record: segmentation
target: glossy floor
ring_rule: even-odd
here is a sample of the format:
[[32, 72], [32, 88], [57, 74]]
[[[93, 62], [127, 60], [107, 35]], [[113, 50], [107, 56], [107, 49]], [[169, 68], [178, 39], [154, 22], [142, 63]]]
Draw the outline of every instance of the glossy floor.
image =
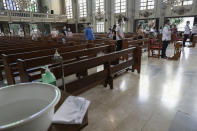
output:
[[[197, 48], [184, 48], [180, 61], [171, 61], [162, 59], [152, 58], [147, 59], [147, 55], [143, 55], [142, 66], [142, 70], [140, 76], [139, 74], [130, 72], [122, 74], [121, 76], [117, 77], [114, 83], [114, 89], [105, 88], [102, 86], [98, 86], [80, 95], [91, 101], [91, 105], [89, 109], [89, 125], [82, 131], [191, 131], [197, 131], [197, 69]], [[168, 55], [173, 53], [169, 50]]]

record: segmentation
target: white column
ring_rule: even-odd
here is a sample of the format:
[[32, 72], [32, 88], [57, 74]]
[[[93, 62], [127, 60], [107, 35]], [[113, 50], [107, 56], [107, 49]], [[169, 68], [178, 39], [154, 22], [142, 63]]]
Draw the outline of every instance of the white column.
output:
[[76, 32], [78, 32], [78, 16], [79, 18], [78, 11], [78, 1], [76, 0], [72, 0], [73, 16], [73, 19], [75, 20], [73, 20], [75, 24]]
[[105, 6], [105, 20], [106, 18], [105, 25], [105, 30], [107, 33], [108, 29], [109, 28], [111, 27], [111, 29], [113, 25], [111, 21], [112, 15], [112, 9], [111, 11], [112, 7], [112, 0], [105, 0], [105, 4], [104, 2]]
[[128, 0], [128, 6], [127, 10], [128, 8], [127, 12], [128, 16], [127, 15], [128, 19], [127, 25], [128, 23], [127, 28], [127, 32], [133, 32], [134, 24], [135, 20], [134, 22], [134, 17], [135, 13], [134, 15], [135, 11], [135, 0]]

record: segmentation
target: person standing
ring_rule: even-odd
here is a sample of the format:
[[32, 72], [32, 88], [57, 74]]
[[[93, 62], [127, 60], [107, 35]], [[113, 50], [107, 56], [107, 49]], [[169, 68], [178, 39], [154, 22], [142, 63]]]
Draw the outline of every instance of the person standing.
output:
[[94, 35], [94, 33], [91, 27], [91, 23], [88, 23], [87, 27], [86, 27], [84, 32], [86, 33], [84, 33], [87, 41], [90, 40], [95, 40]]
[[190, 28], [189, 24], [190, 26], [190, 21], [187, 21], [185, 28], [184, 34], [184, 38], [183, 45], [185, 48], [185, 43], [189, 37], [190, 35]]
[[65, 35], [63, 36], [67, 36], [67, 29], [65, 25], [62, 30], [62, 33]]
[[107, 38], [112, 38], [112, 29], [110, 28], [108, 29]]
[[166, 53], [166, 49], [167, 49], [169, 42], [170, 44], [171, 38], [171, 33], [170, 24], [170, 20], [166, 20], [165, 23], [162, 33], [162, 40], [163, 44], [162, 49], [162, 53], [161, 58], [167, 59]]
[[114, 25], [112, 29], [112, 34], [113, 40], [116, 40], [116, 25]]
[[116, 36], [117, 44], [116, 51], [118, 51], [122, 50], [122, 46], [124, 37], [124, 34], [122, 26], [122, 21], [120, 18], [118, 21], [118, 25], [116, 29]]
[[37, 39], [36, 33], [34, 29], [32, 28], [30, 35], [32, 39], [32, 40], [36, 41]]
[[174, 24], [173, 30], [173, 34], [177, 34], [178, 32], [177, 26], [175, 25]]
[[143, 31], [141, 23], [138, 27], [138, 32], [137, 30], [138, 38], [139, 39], [143, 39], [144, 34]]

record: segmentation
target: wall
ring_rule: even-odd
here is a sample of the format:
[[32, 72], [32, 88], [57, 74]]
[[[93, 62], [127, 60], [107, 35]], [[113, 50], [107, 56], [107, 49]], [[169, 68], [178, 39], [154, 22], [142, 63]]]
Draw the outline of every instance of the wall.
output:
[[[164, 7], [161, 3], [162, 0], [155, 0], [155, 8], [152, 10], [148, 10], [153, 13], [150, 16], [146, 17], [139, 15], [141, 11], [139, 10], [140, 0], [127, 0], [127, 11], [124, 15], [129, 19], [125, 22], [125, 26], [126, 32], [133, 32], [135, 23], [135, 20], [140, 19], [160, 18], [159, 19], [159, 25], [163, 25], [165, 16], [166, 17], [170, 17], [187, 16], [192, 16], [197, 15], [197, 0], [193, 0], [193, 4], [189, 6], [184, 6], [189, 9], [190, 9], [190, 11], [184, 14], [180, 15], [176, 13], [173, 12], [169, 7], [165, 8]], [[91, 22], [94, 26], [94, 30], [96, 30], [96, 24], [98, 21], [95, 17], [95, 0], [87, 0], [87, 10], [88, 10], [87, 14], [87, 18], [85, 21], [81, 21], [78, 16], [79, 12], [78, 5], [78, 0], [72, 0], [73, 12], [73, 16], [74, 18], [66, 22], [69, 24], [75, 24], [76, 30], [79, 24]], [[116, 0], [104, 0], [105, 2], [105, 14], [104, 19], [100, 20], [105, 22], [105, 32], [107, 32], [108, 28], [113, 26], [117, 21], [117, 19], [114, 13], [114, 1]], [[40, 0], [42, 5], [41, 7], [47, 6], [49, 10], [54, 10], [55, 15], [56, 14], [65, 14], [65, 0]], [[0, 0], [0, 10], [3, 6], [3, 3], [2, 5], [3, 0]]]
[[[127, 11], [124, 15], [128, 18], [128, 21], [125, 22], [125, 26], [126, 32], [133, 32], [134, 28], [134, 20], [139, 19], [144, 19], [159, 18], [159, 26], [163, 25], [165, 16], [166, 17], [171, 17], [188, 16], [192, 16], [197, 15], [197, 0], [193, 0], [193, 4], [189, 6], [185, 6], [185, 8], [190, 9], [190, 11], [181, 15], [178, 14], [173, 12], [170, 7], [164, 8], [162, 7], [164, 7], [161, 3], [162, 0], [155, 0], [155, 5], [156, 5], [154, 9], [149, 11], [153, 14], [147, 17], [144, 17], [140, 15], [139, 15], [141, 11], [139, 10], [140, 0], [127, 0]], [[105, 19], [107, 19], [107, 21], [105, 24], [105, 31], [107, 31], [107, 29], [117, 22], [117, 18], [115, 17], [114, 10], [114, 4], [115, 0], [105, 0]], [[89, 6], [88, 14], [89, 14], [87, 19], [93, 23], [94, 23], [94, 29], [96, 29], [96, 23], [99, 21], [95, 19], [95, 15], [91, 13], [95, 12], [95, 0], [88, 0], [88, 3], [91, 3], [93, 8], [89, 8], [91, 7]], [[104, 21], [106, 20], [102, 20], [100, 21]], [[90, 18], [91, 17], [93, 18]]]
[[63, 14], [63, 7], [64, 3], [63, 0], [50, 0], [50, 2], [49, 9], [54, 10], [54, 14]]

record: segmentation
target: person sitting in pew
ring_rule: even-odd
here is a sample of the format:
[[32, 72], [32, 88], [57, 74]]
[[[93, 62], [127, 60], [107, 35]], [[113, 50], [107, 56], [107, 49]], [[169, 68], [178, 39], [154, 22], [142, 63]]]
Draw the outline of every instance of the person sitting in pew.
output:
[[53, 28], [52, 32], [51, 30], [51, 35], [52, 39], [53, 39], [57, 38], [59, 33], [56, 29], [57, 28]]
[[62, 33], [61, 32], [59, 36], [61, 39], [63, 44], [66, 44], [66, 36]]
[[35, 31], [32, 27], [32, 30], [30, 34], [30, 35], [32, 39], [32, 40], [36, 41], [37, 40], [37, 36]]
[[36, 30], [34, 29], [33, 28], [30, 34], [30, 35], [32, 39], [32, 40], [37, 41], [39, 39], [41, 39], [42, 34], [39, 29]]
[[90, 40], [95, 40], [94, 33], [91, 27], [91, 23], [88, 23], [87, 28], [86, 26], [84, 33], [85, 31], [85, 36], [87, 41]]
[[24, 31], [21, 29], [19, 29], [18, 33], [19, 37], [24, 37]]
[[73, 35], [70, 29], [71, 28], [68, 28], [67, 35], [68, 38], [71, 38]]
[[37, 34], [38, 38], [41, 38], [42, 36], [42, 31], [41, 33], [40, 29], [37, 29]]

